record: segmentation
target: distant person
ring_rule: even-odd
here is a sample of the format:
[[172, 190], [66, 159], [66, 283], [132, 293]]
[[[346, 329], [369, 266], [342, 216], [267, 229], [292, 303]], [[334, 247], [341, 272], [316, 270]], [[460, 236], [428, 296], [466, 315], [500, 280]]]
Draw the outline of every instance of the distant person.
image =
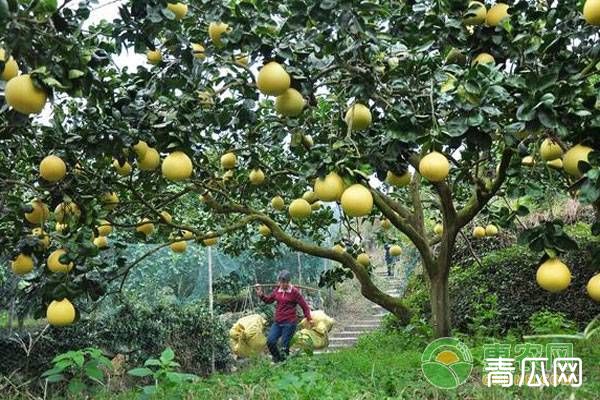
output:
[[385, 260], [387, 268], [387, 275], [391, 277], [392, 275], [392, 264], [393, 262], [392, 257], [390, 253], [390, 245], [386, 243], [384, 246], [385, 252]]
[[[286, 270], [281, 270], [277, 276], [278, 286], [274, 288], [270, 295], [265, 295], [260, 285], [255, 286], [256, 293], [263, 302], [268, 303], [277, 302], [275, 309], [274, 322], [271, 327], [266, 341], [274, 362], [279, 362], [284, 360], [289, 354], [289, 348], [290, 342], [296, 330], [297, 325], [296, 306], [300, 305], [309, 324], [312, 324], [310, 312], [310, 308], [298, 289], [290, 283], [290, 272]], [[279, 350], [277, 343], [281, 337], [283, 352], [283, 356]]]

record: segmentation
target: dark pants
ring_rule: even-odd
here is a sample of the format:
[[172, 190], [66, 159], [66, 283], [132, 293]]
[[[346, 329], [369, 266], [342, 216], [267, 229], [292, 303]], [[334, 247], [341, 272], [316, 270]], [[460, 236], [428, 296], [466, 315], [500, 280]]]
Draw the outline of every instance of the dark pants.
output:
[[[288, 354], [289, 356], [289, 344], [296, 330], [297, 323], [280, 323], [274, 322], [271, 327], [267, 339], [267, 343], [269, 350], [272, 355], [275, 362], [283, 361]], [[279, 351], [277, 343], [281, 336], [283, 351], [283, 356]]]

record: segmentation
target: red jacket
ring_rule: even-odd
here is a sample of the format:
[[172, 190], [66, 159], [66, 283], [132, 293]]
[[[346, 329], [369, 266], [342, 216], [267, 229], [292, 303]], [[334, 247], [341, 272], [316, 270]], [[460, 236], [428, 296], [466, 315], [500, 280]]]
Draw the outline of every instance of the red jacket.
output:
[[311, 319], [310, 313], [310, 309], [308, 305], [298, 289], [292, 285], [287, 291], [283, 291], [280, 287], [276, 287], [271, 294], [267, 296], [263, 294], [259, 297], [266, 303], [270, 303], [277, 302], [275, 312], [275, 322], [282, 323], [297, 323], [296, 310], [296, 305], [300, 305], [303, 311], [305, 317], [309, 320]]

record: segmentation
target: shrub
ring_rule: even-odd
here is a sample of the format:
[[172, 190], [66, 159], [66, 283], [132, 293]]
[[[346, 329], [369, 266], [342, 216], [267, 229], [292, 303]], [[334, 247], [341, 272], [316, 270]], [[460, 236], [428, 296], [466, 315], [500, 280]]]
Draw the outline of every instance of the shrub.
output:
[[529, 325], [533, 333], [537, 335], [554, 334], [571, 334], [577, 331], [576, 324], [566, 318], [564, 313], [547, 311], [539, 311], [533, 314], [529, 319]]

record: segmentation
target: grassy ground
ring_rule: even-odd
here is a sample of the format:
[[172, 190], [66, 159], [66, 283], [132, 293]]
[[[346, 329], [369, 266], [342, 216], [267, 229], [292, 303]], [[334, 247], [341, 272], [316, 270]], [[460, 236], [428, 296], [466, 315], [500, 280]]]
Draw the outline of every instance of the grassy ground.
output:
[[[585, 342], [575, 342], [574, 356], [583, 358], [584, 383], [581, 388], [564, 387], [539, 389], [527, 388], [489, 388], [482, 384], [482, 374], [483, 344], [494, 341], [482, 339], [475, 342], [465, 339], [475, 357], [475, 366], [469, 380], [457, 389], [445, 391], [434, 388], [424, 378], [420, 368], [420, 356], [428, 341], [414, 331], [392, 334], [379, 331], [362, 338], [356, 348], [325, 355], [313, 356], [303, 355], [289, 360], [281, 365], [274, 366], [265, 358], [254, 360], [240, 372], [229, 374], [218, 374], [193, 384], [182, 385], [166, 391], [157, 398], [172, 399], [199, 399], [204, 398], [223, 399], [428, 399], [598, 399], [600, 392], [600, 338]], [[134, 391], [117, 395], [106, 395], [105, 399], [133, 399], [138, 397]]]

